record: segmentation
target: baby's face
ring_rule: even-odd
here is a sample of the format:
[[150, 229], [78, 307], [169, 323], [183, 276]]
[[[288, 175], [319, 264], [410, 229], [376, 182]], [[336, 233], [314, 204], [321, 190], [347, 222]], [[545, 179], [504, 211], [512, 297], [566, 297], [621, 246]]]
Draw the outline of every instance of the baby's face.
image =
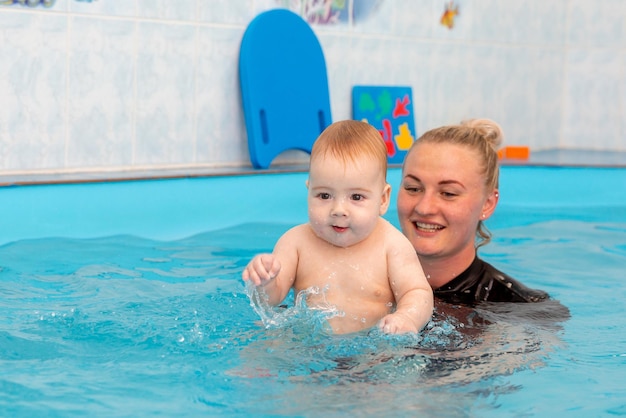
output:
[[338, 247], [348, 247], [356, 244], [368, 237], [376, 226], [380, 216], [386, 212], [389, 203], [390, 191], [390, 186], [386, 184], [384, 175], [379, 164], [373, 158], [363, 158], [357, 163], [349, 161], [345, 162], [334, 157], [326, 156], [312, 160], [309, 173], [308, 194], [309, 222], [317, 236]]

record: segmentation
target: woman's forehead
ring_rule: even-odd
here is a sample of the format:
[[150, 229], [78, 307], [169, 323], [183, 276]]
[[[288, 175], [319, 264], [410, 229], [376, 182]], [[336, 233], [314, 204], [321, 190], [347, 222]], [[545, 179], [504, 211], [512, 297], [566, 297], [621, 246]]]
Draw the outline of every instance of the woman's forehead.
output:
[[404, 166], [403, 174], [417, 177], [440, 178], [445, 178], [446, 180], [461, 179], [465, 181], [470, 180], [471, 177], [482, 178], [484, 175], [482, 171], [482, 163], [477, 152], [463, 145], [446, 143], [419, 143], [411, 151], [407, 157]]

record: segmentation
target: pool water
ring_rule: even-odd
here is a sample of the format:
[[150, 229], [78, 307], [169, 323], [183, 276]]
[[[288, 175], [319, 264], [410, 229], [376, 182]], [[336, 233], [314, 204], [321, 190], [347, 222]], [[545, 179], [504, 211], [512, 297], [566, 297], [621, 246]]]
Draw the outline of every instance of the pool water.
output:
[[[271, 249], [278, 236], [307, 213], [298, 205], [274, 210], [275, 219], [248, 220], [247, 203], [273, 198], [272, 192], [255, 185], [227, 198], [240, 204], [220, 209], [235, 220], [205, 228], [199, 208], [197, 222], [189, 216], [178, 231], [171, 222], [164, 226], [165, 233], [148, 228], [144, 217], [133, 230], [128, 219], [92, 229], [70, 228], [74, 216], [42, 219], [43, 207], [21, 212], [29, 226], [5, 220], [20, 211], [15, 205], [39, 200], [31, 196], [15, 199], [16, 194], [28, 191], [18, 187], [0, 191], [14, 200], [3, 216], [7, 239], [0, 247], [0, 410], [3, 416], [28, 417], [117, 416], [407, 416], [605, 416], [626, 415], [626, 324], [626, 287], [623, 282], [626, 263], [626, 208], [623, 172], [542, 170], [516, 168], [502, 171], [502, 202], [489, 224], [495, 240], [480, 252], [484, 258], [528, 285], [548, 291], [555, 300], [538, 304], [492, 304], [474, 310], [438, 304], [435, 317], [421, 334], [413, 336], [385, 336], [374, 330], [347, 336], [330, 336], [324, 329], [324, 312], [307, 311], [292, 294], [286, 307], [270, 308], [254, 304], [239, 275], [253, 254]], [[181, 193], [181, 186], [216, 197], [239, 180], [230, 177], [213, 185], [208, 180], [156, 182], [164, 196]], [[108, 198], [92, 204], [105, 206], [118, 201], [132, 219], [135, 191], [115, 200], [115, 193], [93, 193]], [[527, 191], [536, 178], [559, 185], [560, 192], [546, 193], [544, 188]], [[47, 206], [53, 215], [77, 206], [65, 203], [67, 190], [59, 185], [63, 202]], [[276, 181], [299, 191], [302, 175], [277, 177]], [[70, 186], [84, 193], [115, 185]], [[155, 188], [154, 182], [138, 182], [119, 187]], [[191, 214], [190, 201], [177, 201]], [[397, 173], [391, 173], [390, 184], [398, 184]], [[204, 216], [220, 219], [222, 215], [205, 212]], [[285, 200], [301, 195], [287, 192]]]

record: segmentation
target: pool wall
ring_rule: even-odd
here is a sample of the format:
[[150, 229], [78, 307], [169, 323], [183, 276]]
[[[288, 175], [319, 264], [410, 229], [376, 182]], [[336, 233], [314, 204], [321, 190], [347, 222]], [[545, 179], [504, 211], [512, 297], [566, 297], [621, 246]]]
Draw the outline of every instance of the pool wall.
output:
[[[413, 93], [413, 110], [418, 135], [431, 128], [473, 117], [489, 117], [501, 123], [508, 145], [527, 145], [534, 151], [556, 148], [625, 151], [626, 96], [624, 67], [626, 2], [611, 0], [523, 1], [442, 1], [350, 0], [339, 2], [264, 0], [213, 1], [199, 0], [169, 1], [101, 1], [55, 0], [52, 7], [26, 7], [13, 0], [0, 4], [0, 51], [4, 76], [0, 84], [2, 111], [0, 118], [0, 173], [55, 173], [236, 166], [250, 167], [239, 88], [237, 67], [240, 41], [249, 22], [264, 9], [284, 6], [293, 8], [311, 22], [326, 57], [333, 121], [352, 117], [351, 88], [356, 85], [411, 86]], [[460, 7], [452, 28], [439, 23], [446, 7], [452, 4]], [[306, 161], [306, 155], [293, 153], [282, 156], [282, 161]], [[334, 6], [334, 10], [321, 10], [319, 4]]]
[[[305, 172], [265, 174], [109, 182], [29, 185], [0, 187], [0, 244], [23, 239], [50, 237], [65, 237], [86, 238], [124, 234], [129, 234], [153, 239], [168, 240], [183, 238], [194, 234], [251, 222], [266, 222], [292, 224], [303, 222], [307, 219]], [[506, 166], [501, 168], [500, 200], [498, 209], [488, 225], [494, 226], [516, 224], [533, 221], [533, 213], [559, 217], [559, 208], [574, 207], [592, 217], [594, 213], [615, 214], [608, 219], [626, 222], [626, 169], [616, 168]], [[394, 168], [389, 170], [388, 179], [393, 189], [392, 203], [386, 217], [393, 222], [397, 221], [395, 198], [402, 172]]]

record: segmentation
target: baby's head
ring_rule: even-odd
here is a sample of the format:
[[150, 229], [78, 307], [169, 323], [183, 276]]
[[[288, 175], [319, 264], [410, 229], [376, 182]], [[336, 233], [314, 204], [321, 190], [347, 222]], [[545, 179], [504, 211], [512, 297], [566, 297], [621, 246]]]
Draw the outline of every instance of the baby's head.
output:
[[347, 166], [348, 163], [358, 164], [364, 159], [371, 159], [378, 163], [378, 167], [383, 175], [383, 179], [386, 183], [387, 163], [387, 152], [386, 147], [378, 130], [368, 123], [354, 120], [343, 120], [332, 124], [323, 131], [314, 144], [311, 152], [310, 163], [311, 165], [319, 158], [333, 157], [344, 162]]
[[369, 236], [379, 222], [379, 217], [387, 211], [390, 198], [390, 186], [386, 183], [387, 160], [386, 147], [380, 134], [375, 128], [364, 122], [347, 120], [332, 124], [320, 135], [312, 149], [307, 185], [309, 189], [308, 200], [310, 224], [317, 236], [339, 247], [347, 247], [357, 244]]

